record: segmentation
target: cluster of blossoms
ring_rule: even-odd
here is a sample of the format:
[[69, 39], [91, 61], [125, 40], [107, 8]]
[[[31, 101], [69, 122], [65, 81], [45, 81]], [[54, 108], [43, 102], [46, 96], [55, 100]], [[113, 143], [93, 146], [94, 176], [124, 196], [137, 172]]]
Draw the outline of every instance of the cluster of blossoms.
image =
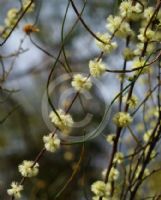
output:
[[[141, 27], [137, 39], [135, 36], [135, 32], [131, 28], [131, 26], [129, 22], [133, 21], [137, 21], [145, 18], [145, 15], [148, 15], [148, 10], [144, 15], [144, 10], [142, 6], [139, 2], [134, 3], [129, 0], [128, 1], [124, 1], [120, 4], [119, 11], [119, 15], [115, 16], [110, 15], [107, 19], [107, 23], [106, 27], [108, 32], [102, 34], [98, 32], [97, 36], [101, 41], [96, 40], [96, 44], [100, 49], [103, 53], [108, 54], [117, 48], [117, 43], [113, 39], [114, 36], [124, 38], [130, 37], [132, 39], [136, 38], [139, 42], [134, 50], [127, 46], [123, 51], [123, 56], [126, 61], [130, 61], [134, 59], [132, 63], [132, 69], [136, 70], [135, 74], [137, 75], [138, 73], [143, 74], [149, 72], [149, 67], [144, 57], [143, 58], [139, 58], [142, 51], [144, 47], [144, 41], [150, 41], [154, 40], [155, 35], [153, 30], [149, 29], [145, 31], [148, 33], [144, 35], [145, 28]], [[124, 154], [120, 152], [116, 152], [113, 161], [113, 166], [110, 170], [109, 176], [108, 178], [109, 182], [105, 183], [102, 181], [97, 181], [91, 185], [91, 189], [94, 194], [93, 199], [98, 199], [102, 196], [102, 199], [106, 199], [110, 196], [111, 190], [111, 182], [117, 180], [119, 176], [119, 172], [115, 165], [123, 163]], [[106, 72], [106, 65], [102, 61], [102, 59], [97, 59], [89, 61], [89, 67], [91, 76], [99, 78], [98, 77]], [[126, 127], [130, 125], [133, 120], [131, 116], [128, 112], [119, 112], [114, 115], [113, 120], [114, 124], [119, 127]], [[130, 109], [134, 109], [138, 103], [138, 99], [136, 96], [132, 95], [128, 100], [126, 95], [123, 99]], [[116, 134], [109, 134], [106, 139], [108, 143], [113, 144], [116, 137]], [[154, 48], [154, 44], [148, 44], [146, 51], [150, 54]], [[105, 175], [107, 170], [103, 170], [103, 175]], [[148, 174], [147, 169], [145, 174]]]
[[[93, 200], [98, 199], [101, 197], [103, 198], [101, 199], [107, 200], [105, 199], [110, 199], [110, 196], [112, 188], [111, 182], [116, 181], [119, 177], [119, 171], [114, 167], [112, 167], [110, 171], [109, 178], [109, 180], [106, 184], [104, 181], [98, 181], [94, 182], [91, 186], [91, 190], [94, 194]], [[105, 168], [102, 173], [103, 177], [105, 177], [107, 171]]]
[[[22, 0], [22, 8], [18, 9], [19, 8], [12, 8], [9, 10], [8, 11], [6, 17], [4, 21], [5, 22], [4, 26], [1, 26], [0, 29], [0, 37], [4, 38], [7, 37], [7, 36], [12, 29], [16, 23], [18, 19], [21, 15], [22, 11], [23, 13], [26, 8], [27, 8], [31, 1], [29, 0]], [[35, 6], [35, 5], [33, 2], [27, 11], [27, 13], [29, 13], [33, 11]]]
[[129, 113], [123, 112], [119, 112], [115, 114], [113, 118], [113, 122], [119, 127], [126, 127], [132, 122], [132, 118]]
[[[117, 164], [121, 164], [123, 161], [123, 157], [124, 157], [122, 153], [121, 152], [117, 152], [115, 155], [113, 162], [114, 165], [110, 170], [108, 182], [106, 183], [102, 181], [97, 181], [93, 183], [91, 187], [91, 191], [93, 192], [95, 196], [94, 195], [93, 200], [98, 199], [101, 197], [106, 200], [107, 199], [111, 199], [110, 196], [112, 187], [111, 183], [114, 181], [118, 180], [119, 176], [120, 176], [120, 172], [118, 170], [115, 166]], [[106, 168], [104, 171], [103, 169], [102, 176], [104, 177], [106, 176], [107, 170]]]
[[112, 42], [111, 39], [111, 38], [110, 34], [106, 33], [102, 34], [101, 33], [97, 33], [97, 37], [101, 40], [96, 40], [96, 44], [104, 53], [108, 54], [112, 52], [113, 50], [117, 48], [117, 44], [116, 42]]
[[[146, 110], [145, 120], [148, 121], [152, 121], [152, 119], [157, 119], [159, 115], [159, 107], [154, 106]], [[153, 124], [151, 124], [151, 128], [153, 128]], [[161, 108], [160, 109], [161, 111]]]
[[85, 76], [81, 74], [77, 74], [73, 76], [73, 79], [71, 83], [72, 87], [78, 92], [82, 93], [86, 90], [89, 90], [92, 86], [92, 84], [90, 78]]
[[[133, 170], [131, 171], [135, 171], [134, 178], [136, 181], [140, 175], [140, 174], [143, 169], [143, 165], [141, 164], [137, 165], [139, 166], [134, 165], [130, 167], [129, 165], [126, 166], [126, 170], [128, 171]], [[143, 172], [142, 171], [143, 175], [143, 179], [144, 178], [150, 175], [151, 172], [150, 172], [149, 168], [145, 168]]]
[[[153, 149], [150, 154], [150, 160], [151, 159], [155, 158], [157, 155], [156, 151]], [[147, 145], [144, 151], [144, 155], [147, 156], [149, 155], [149, 153], [150, 145]]]
[[144, 58], [138, 58], [134, 60], [132, 67], [134, 69], [140, 68], [140, 70], [137, 70], [137, 73], [139, 73], [143, 74], [148, 72], [150, 68], [150, 66], [147, 67], [148, 64]]
[[108, 143], [112, 145], [116, 137], [116, 134], [112, 133], [112, 134], [107, 135], [106, 140]]
[[[36, 176], [38, 176], [37, 175], [39, 171], [39, 164], [37, 162], [25, 160], [18, 166], [19, 171], [23, 177], [26, 177], [30, 178]], [[46, 150], [50, 152], [55, 152], [60, 146], [60, 140], [56, 134], [54, 136], [51, 132], [50, 134], [43, 137], [44, 145]], [[7, 190], [7, 193], [11, 196], [12, 196], [16, 199], [20, 199], [21, 197], [21, 193], [23, 189], [23, 185], [20, 184], [16, 182], [12, 182], [11, 184], [11, 188]]]
[[19, 184], [16, 182], [12, 182], [11, 185], [11, 189], [8, 189], [7, 192], [10, 196], [14, 196], [15, 199], [20, 199], [21, 197], [21, 191], [23, 190], [23, 186]]
[[[128, 47], [123, 50], [123, 54], [124, 58], [128, 61], [134, 59], [134, 62], [132, 64], [132, 69], [136, 69], [136, 71], [143, 74], [148, 72], [150, 67], [146, 61], [144, 57], [140, 59], [140, 54], [144, 47], [144, 42], [147, 41], [148, 43], [146, 48], [146, 52], [150, 53], [154, 50], [155, 46], [151, 41], [158, 41], [160, 36], [158, 33], [158, 26], [157, 31], [152, 29], [150, 26], [147, 30], [145, 25], [148, 21], [152, 15], [154, 8], [150, 7], [144, 9], [141, 3], [137, 2], [133, 3], [133, 1], [129, 0], [125, 0], [120, 4], [119, 8], [119, 12], [117, 16], [110, 15], [107, 19], [107, 25], [106, 23], [107, 32], [101, 33], [96, 34], [97, 38], [95, 40], [97, 47], [105, 54], [109, 54], [113, 52], [118, 46], [116, 42], [117, 41], [113, 41], [114, 36], [124, 38], [130, 37], [131, 39], [138, 40], [135, 50]], [[89, 61], [89, 67], [90, 75], [96, 78], [98, 78], [106, 72], [107, 67], [101, 58], [96, 58]], [[72, 85], [77, 92], [82, 92], [91, 88], [92, 84], [89, 77], [88, 78], [80, 74], [78, 74], [73, 77]], [[139, 20], [142, 22], [141, 27], [139, 31], [137, 39], [135, 33], [131, 28], [130, 23], [131, 21], [138, 22]], [[137, 99], [130, 99], [129, 106], [134, 108], [136, 103]], [[161, 12], [159, 12], [157, 19], [159, 19]]]
[[16, 22], [19, 11], [17, 10], [19, 9], [13, 8], [11, 9], [7, 12], [7, 15], [5, 19], [5, 23], [6, 27], [12, 27]]
[[105, 73], [107, 67], [106, 66], [102, 61], [100, 58], [99, 60], [97, 59], [93, 60], [90, 60], [89, 63], [89, 67], [91, 76], [98, 78], [100, 76]]
[[32, 177], [37, 175], [39, 171], [39, 164], [37, 163], [32, 162], [34, 161], [30, 161], [24, 160], [20, 166], [19, 164], [19, 171], [23, 177]]
[[57, 110], [57, 114], [54, 112], [52, 110], [49, 116], [51, 120], [51, 122], [55, 124], [57, 128], [59, 128], [63, 133], [68, 134], [71, 130], [72, 127], [74, 123], [72, 118], [70, 114], [65, 113], [62, 109], [58, 109], [60, 110]]
[[[34, 163], [34, 161], [32, 161], [24, 160], [18, 167], [19, 171], [23, 177], [32, 177], [37, 175], [39, 171], [39, 165], [38, 163]], [[8, 194], [16, 199], [20, 199], [21, 197], [21, 191], [23, 190], [23, 186], [20, 184], [16, 182], [12, 182], [11, 184], [11, 188], [7, 190], [7, 192]]]
[[107, 24], [106, 26], [109, 31], [113, 34], [115, 33], [116, 36], [121, 37], [133, 36], [134, 34], [134, 33], [130, 27], [129, 23], [124, 21], [123, 20], [120, 16], [114, 16], [110, 15], [107, 19]]
[[135, 54], [133, 50], [127, 47], [127, 49], [126, 47], [123, 51], [123, 56], [126, 61], [128, 61], [132, 60], [135, 56]]
[[[25, 10], [27, 8], [31, 1], [29, 0], [23, 0], [22, 3], [23, 10]], [[35, 5], [33, 2], [27, 11], [28, 13], [34, 11]]]
[[122, 152], [117, 152], [115, 155], [113, 162], [119, 164], [121, 164], [123, 161], [124, 156]]
[[130, 109], [134, 109], [137, 105], [138, 104], [138, 100], [137, 96], [133, 95], [127, 100], [127, 96], [128, 97], [126, 94], [123, 98], [123, 101], [128, 104]]
[[55, 152], [60, 146], [60, 140], [56, 134], [53, 136], [51, 132], [49, 135], [43, 137], [43, 139], [45, 146], [46, 150], [50, 152]]
[[103, 199], [107, 199], [105, 198], [109, 197], [111, 190], [111, 185], [112, 184], [108, 183], [107, 184], [102, 181], [97, 181], [93, 183], [91, 187], [91, 191], [94, 193], [95, 197], [93, 197], [93, 200], [100, 199], [98, 198], [103, 197]]
[[[154, 11], [154, 7], [149, 7], [145, 9], [143, 7], [141, 3], [137, 2], [134, 3], [130, 0], [126, 0], [121, 3], [119, 8], [119, 12], [117, 16], [113, 16], [111, 15], [107, 18], [107, 22], [106, 27], [108, 32], [104, 33], [98, 33], [97, 36], [100, 40], [96, 40], [96, 44], [101, 50], [103, 52], [106, 54], [111, 53], [114, 49], [118, 48], [116, 42], [112, 40], [114, 36], [118, 37], [125, 38], [129, 37], [135, 41], [138, 40], [138, 42], [135, 49], [131, 49], [130, 47], [125, 48], [123, 52], [123, 55], [126, 60], [129, 61], [135, 58], [134, 63], [132, 63], [132, 69], [142, 68], [143, 69], [137, 71], [143, 73], [141, 74], [147, 73], [150, 66], [146, 62], [144, 57], [140, 58], [139, 59], [140, 55], [144, 48], [144, 43], [147, 42], [146, 50], [145, 52], [145, 56], [148, 52], [149, 55], [154, 50], [155, 46], [154, 40], [155, 42], [160, 41], [161, 37], [159, 33], [160, 29], [160, 26], [158, 25], [151, 27], [150, 25], [147, 29], [146, 27]], [[140, 19], [141, 25], [138, 34], [136, 38], [135, 32], [131, 29], [130, 24], [131, 21], [139, 21]], [[159, 11], [157, 16], [156, 19], [160, 22], [161, 11]], [[90, 70], [91, 72], [92, 77], [93, 75], [92, 70]], [[96, 73], [95, 77], [98, 77], [97, 72]], [[108, 34], [109, 31], [112, 35]], [[100, 67], [100, 72], [102, 71]], [[101, 73], [99, 75], [99, 76], [103, 74]]]
[[141, 42], [145, 42], [153, 40], [153, 39], [155, 36], [155, 32], [153, 31], [149, 28], [146, 30], [146, 34], [145, 32], [145, 28], [141, 28], [140, 31], [140, 35], [139, 33], [138, 38]]
[[149, 142], [152, 132], [152, 129], [148, 130], [144, 135], [143, 138], [145, 142]]
[[[39, 165], [37, 162], [25, 160], [18, 166], [19, 171], [23, 177], [27, 177], [30, 178], [36, 176], [38, 176], [37, 175], [39, 171]], [[50, 134], [43, 137], [44, 145], [46, 150], [50, 152], [55, 152], [60, 146], [60, 140], [56, 134], [53, 135], [51, 132]], [[7, 190], [7, 192], [8, 194], [16, 199], [20, 199], [21, 197], [21, 191], [23, 190], [23, 186], [20, 184], [16, 182], [12, 182], [11, 184], [11, 188]], [[65, 113], [61, 111], [58, 113], [62, 115], [61, 116], [63, 120], [63, 125], [59, 123], [57, 124], [61, 126], [66, 127], [67, 124], [69, 124], [69, 120], [70, 118], [68, 115], [68, 119], [66, 122], [64, 115], [65, 117]], [[54, 116], [57, 122], [59, 121], [56, 117], [57, 116]], [[50, 116], [53, 116], [55, 114], [51, 113], [52, 115]], [[63, 118], [62, 116], [63, 114]]]
[[120, 4], [119, 11], [120, 9], [120, 14], [122, 17], [126, 17], [129, 20], [137, 20], [141, 17], [138, 15], [142, 12], [142, 8], [140, 4], [141, 3], [136, 2], [134, 5], [132, 1], [124, 1]]
[[111, 182], [116, 181], [119, 177], [120, 174], [118, 170], [114, 167], [112, 167], [109, 174], [109, 181]]
[[[142, 165], [139, 165], [137, 169], [135, 175], [136, 180], [137, 179], [142, 169]], [[143, 177], [147, 176], [151, 173], [150, 172], [148, 168], [145, 168]]]

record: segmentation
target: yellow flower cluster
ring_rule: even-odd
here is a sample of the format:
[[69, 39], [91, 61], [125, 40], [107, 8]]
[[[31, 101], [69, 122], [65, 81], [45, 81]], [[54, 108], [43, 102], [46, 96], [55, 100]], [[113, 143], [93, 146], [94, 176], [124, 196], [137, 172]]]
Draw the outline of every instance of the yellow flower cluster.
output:
[[71, 84], [76, 91], [82, 93], [87, 90], [89, 90], [92, 86], [92, 84], [90, 78], [82, 75], [83, 74], [77, 74], [73, 76], [73, 79]]
[[118, 151], [115, 155], [114, 159], [113, 160], [114, 163], [121, 164], [123, 161], [124, 156], [123, 153], [119, 152]]
[[144, 19], [147, 21], [149, 21], [152, 16], [154, 12], [154, 8], [153, 7], [149, 7], [145, 9], [143, 15]]
[[119, 37], [124, 37], [122, 38], [129, 36], [133, 36], [134, 34], [134, 33], [131, 29], [129, 23], [125, 21], [122, 21], [122, 20], [121, 16], [114, 16], [110, 15], [107, 19], [107, 24], [106, 26], [107, 28], [112, 34], [116, 31], [115, 35]]
[[[151, 122], [152, 120], [150, 119], [155, 119], [159, 117], [159, 107], [157, 106], [153, 106], [155, 107], [150, 107], [146, 112], [145, 119], [146, 123], [147, 121]], [[160, 109], [161, 111], [161, 108]]]
[[101, 59], [100, 60], [96, 59], [94, 60], [90, 60], [89, 63], [90, 74], [94, 77], [98, 77], [105, 73], [106, 69], [106, 67], [104, 63], [103, 63]]
[[7, 13], [7, 17], [5, 19], [5, 23], [6, 27], [11, 27], [15, 24], [17, 20], [18, 12], [19, 12], [17, 8], [14, 8], [10, 9]]
[[[141, 55], [142, 50], [143, 52], [144, 47], [144, 43], [140, 43], [142, 42], [138, 43], [137, 42], [136, 49], [134, 51], [134, 55], [138, 56]], [[146, 54], [151, 54], [154, 50], [156, 46], [154, 43], [148, 43], [147, 46], [145, 55]]]
[[96, 197], [108, 197], [110, 194], [111, 188], [111, 184], [107, 183], [107, 184], [102, 181], [97, 181], [93, 183], [91, 187], [91, 191], [95, 194]]
[[7, 190], [8, 195], [9, 195], [15, 198], [16, 199], [20, 199], [21, 197], [21, 191], [23, 190], [23, 186], [21, 185], [16, 182], [12, 182], [11, 184], [11, 188]]
[[112, 134], [114, 133], [107, 135], [106, 140], [109, 144], [113, 144], [115, 137], [116, 139], [116, 134]]
[[[21, 12], [23, 12], [30, 3], [32, 1], [28, 0], [22, 0], [22, 8], [20, 9], [16, 8], [12, 8], [9, 10], [8, 11], [6, 17], [4, 21], [5, 22], [4, 26], [0, 26], [0, 36], [3, 38], [7, 37], [10, 32], [16, 23], [21, 14]], [[27, 11], [28, 13], [33, 11], [35, 6], [35, 5], [33, 2]]]
[[129, 48], [125, 48], [123, 52], [124, 59], [128, 61], [133, 59], [135, 56], [134, 51], [133, 50]]
[[128, 102], [127, 100], [127, 96], [126, 94], [123, 98], [123, 102], [126, 103], [127, 102], [127, 104], [128, 104], [130, 109], [134, 109], [137, 105], [138, 104], [138, 100], [137, 96], [133, 95], [129, 98], [131, 99], [128, 99]]
[[[142, 165], [139, 165], [137, 169], [135, 175], [136, 180], [137, 179], [142, 169]], [[150, 173], [149, 169], [147, 168], [145, 168], [144, 173], [143, 177], [144, 175], [144, 177], [149, 175]]]
[[96, 40], [96, 45], [105, 53], [110, 53], [115, 49], [117, 48], [117, 44], [116, 42], [112, 42], [111, 40], [111, 36], [107, 33], [101, 34], [102, 33], [97, 33], [97, 36], [101, 41]]
[[120, 9], [120, 14], [122, 17], [126, 17], [131, 20], [135, 20], [139, 19], [140, 16], [138, 15], [141, 14], [142, 10], [142, 8], [139, 2], [138, 4], [137, 2], [134, 4], [133, 5], [131, 0], [127, 0], [129, 1], [124, 1], [120, 4], [119, 11]]
[[151, 128], [150, 130], [149, 130], [146, 132], [145, 133], [143, 137], [143, 138], [145, 142], [149, 142], [150, 136], [151, 138], [152, 130]]
[[113, 118], [113, 122], [119, 127], [127, 127], [133, 120], [129, 113], [125, 112], [119, 112], [115, 114]]
[[39, 171], [39, 164], [37, 163], [34, 164], [34, 161], [29, 161], [25, 160], [18, 166], [19, 172], [20, 172], [22, 176], [27, 177], [32, 177], [37, 175]]
[[49, 135], [43, 137], [44, 144], [47, 151], [51, 152], [55, 152], [60, 146], [60, 140], [56, 134], [53, 136], [51, 132]]
[[[62, 109], [58, 109], [60, 110], [57, 110], [57, 114], [55, 112], [51, 111], [49, 115], [49, 117], [51, 120], [51, 122], [55, 124], [57, 128], [59, 128], [63, 133], [68, 134], [71, 130], [72, 127], [74, 123], [72, 118], [70, 114], [66, 114]], [[56, 115], [58, 114], [58, 116]]]
[[140, 74], [148, 73], [151, 66], [150, 67], [144, 58], [138, 58], [134, 60], [132, 66], [133, 69], [141, 68], [137, 70], [136, 73], [142, 73]]
[[114, 181], [118, 179], [119, 178], [119, 174], [120, 174], [118, 170], [114, 167], [112, 167], [109, 174], [109, 181]]
[[146, 31], [145, 33], [145, 28], [141, 28], [140, 31], [140, 35], [139, 33], [138, 38], [141, 42], [145, 42], [149, 41], [149, 42], [153, 40], [156, 40], [155, 33], [155, 31], [154, 31], [149, 28], [146, 30]]
[[[145, 158], [147, 155], [149, 155], [149, 153], [150, 145], [147, 145], [144, 151]], [[155, 150], [154, 149], [151, 151], [150, 158], [151, 159], [155, 158], [157, 154]]]
[[[28, 6], [30, 4], [31, 0], [24, 0], [22, 1], [23, 7], [24, 11]], [[35, 4], [33, 2], [27, 11], [28, 12], [32, 12], [34, 10], [35, 6]]]

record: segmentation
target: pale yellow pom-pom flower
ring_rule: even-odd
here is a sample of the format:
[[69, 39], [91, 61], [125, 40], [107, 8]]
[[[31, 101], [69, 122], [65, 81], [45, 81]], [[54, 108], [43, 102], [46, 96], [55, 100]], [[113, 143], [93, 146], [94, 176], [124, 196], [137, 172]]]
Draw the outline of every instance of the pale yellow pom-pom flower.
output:
[[37, 175], [39, 171], [39, 164], [37, 163], [36, 162], [34, 166], [34, 161], [31, 161], [25, 160], [18, 166], [19, 172], [20, 172], [22, 176], [27, 177], [32, 177]]
[[96, 45], [105, 53], [110, 53], [115, 49], [117, 48], [117, 44], [116, 42], [112, 42], [111, 40], [111, 36], [107, 33], [101, 34], [102, 33], [97, 33], [97, 37], [102, 41], [96, 40]]
[[94, 77], [98, 78], [100, 76], [105, 73], [106, 69], [106, 65], [105, 65], [100, 58], [100, 60], [94, 59], [96, 60], [90, 60], [89, 63], [90, 74]]
[[137, 96], [133, 95], [128, 99], [128, 102], [127, 99], [128, 95], [125, 95], [123, 98], [123, 102], [128, 104], [130, 109], [134, 109], [137, 105], [138, 104], [138, 100]]
[[[65, 113], [62, 109], [58, 109], [57, 112], [57, 114], [53, 111], [50, 112], [49, 117], [51, 120], [51, 122], [55, 124], [63, 133], [68, 134], [71, 130], [72, 127], [74, 123], [72, 118], [70, 114]], [[58, 117], [57, 115], [58, 113]]]
[[92, 85], [90, 78], [85, 76], [81, 74], [77, 74], [73, 76], [73, 80], [72, 80], [71, 84], [75, 90], [81, 93], [82, 93], [87, 90], [91, 90], [89, 89], [93, 86]]
[[51, 132], [49, 135], [43, 137], [44, 145], [47, 151], [51, 152], [55, 152], [60, 146], [60, 140], [56, 134], [53, 136]]
[[91, 187], [91, 191], [97, 196], [102, 197], [108, 196], [110, 194], [111, 188], [111, 186], [108, 182], [107, 184], [102, 181], [97, 181], [93, 183]]
[[129, 113], [125, 112], [119, 112], [115, 114], [113, 118], [113, 121], [117, 126], [122, 127], [127, 127], [133, 120]]
[[119, 174], [120, 174], [118, 170], [116, 168], [112, 167], [109, 174], [109, 181], [113, 181], [118, 179], [119, 178]]
[[9, 195], [15, 198], [16, 199], [20, 199], [21, 197], [21, 191], [23, 190], [23, 186], [20, 184], [16, 182], [12, 182], [11, 184], [11, 188], [7, 190], [8, 195]]
[[121, 164], [123, 161], [124, 156], [122, 152], [117, 152], [115, 155], [113, 162], [119, 164]]
[[113, 144], [115, 137], [116, 139], [116, 134], [112, 133], [112, 134], [107, 135], [106, 140], [109, 144]]

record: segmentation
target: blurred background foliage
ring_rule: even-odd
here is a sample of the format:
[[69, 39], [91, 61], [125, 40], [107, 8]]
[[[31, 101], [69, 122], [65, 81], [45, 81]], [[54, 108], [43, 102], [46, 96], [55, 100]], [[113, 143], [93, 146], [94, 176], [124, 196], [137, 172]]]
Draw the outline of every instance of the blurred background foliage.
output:
[[[8, 199], [5, 192], [12, 180], [20, 180], [20, 175], [16, 167], [25, 159], [33, 160], [43, 145], [42, 136], [50, 132], [42, 116], [42, 101], [45, 90], [49, 72], [53, 64], [53, 58], [45, 54], [34, 46], [28, 37], [25, 41], [22, 45], [22, 50], [26, 51], [17, 57], [14, 56], [1, 60], [1, 65], [4, 64], [5, 68], [9, 69], [13, 62], [13, 67], [6, 81], [1, 83], [0, 88], [0, 186], [0, 199]], [[35, 12], [25, 16], [11, 36], [0, 51], [0, 55], [9, 55], [16, 52], [21, 40], [25, 35], [22, 30], [25, 23], [35, 23], [41, 32], [31, 35], [32, 40], [52, 55], [57, 56], [61, 43], [61, 37], [60, 33], [67, 2], [63, 0], [55, 1], [57, 0], [40, 0], [36, 2], [36, 7]], [[59, 151], [54, 154], [46, 153], [40, 162], [40, 173], [38, 177], [26, 181], [22, 199], [37, 200], [53, 200], [70, 177], [81, 155], [82, 144], [71, 146], [63, 146]], [[90, 186], [94, 180], [100, 178], [102, 169], [107, 165], [109, 152], [109, 147], [102, 136], [86, 143], [82, 162], [77, 174], [70, 183], [57, 199], [80, 200], [87, 199], [91, 199]], [[88, 61], [98, 53], [93, 44], [93, 39], [80, 23], [78, 24], [68, 39], [65, 48], [68, 60], [73, 71], [79, 71], [86, 72]], [[106, 17], [111, 13], [114, 14], [120, 1], [95, 0], [87, 1], [83, 16], [86, 22], [94, 32], [100, 31], [104, 31]], [[95, 127], [99, 124], [104, 108], [104, 102], [98, 90], [94, 88], [92, 101], [88, 102], [88, 111], [94, 115], [89, 128]], [[0, 0], [0, 22], [3, 24], [6, 13], [12, 7], [19, 6], [19, 0]], [[65, 26], [65, 36], [70, 29], [76, 18], [76, 16], [70, 7]], [[158, 174], [148, 183], [152, 191], [160, 191], [160, 175]], [[58, 105], [60, 95], [66, 86], [63, 85], [51, 94], [54, 102]], [[83, 115], [80, 110], [79, 105], [79, 101], [72, 109], [72, 113], [79, 122]], [[53, 79], [64, 73], [64, 69], [58, 64], [54, 74]], [[77, 0], [75, 3], [81, 11], [83, 1]], [[110, 122], [105, 129], [105, 134], [110, 133]], [[109, 82], [108, 77], [103, 77], [102, 82]], [[109, 59], [109, 62], [114, 62], [117, 51], [113, 58]], [[62, 105], [68, 102], [63, 101]], [[60, 58], [64, 62], [63, 57]]]

